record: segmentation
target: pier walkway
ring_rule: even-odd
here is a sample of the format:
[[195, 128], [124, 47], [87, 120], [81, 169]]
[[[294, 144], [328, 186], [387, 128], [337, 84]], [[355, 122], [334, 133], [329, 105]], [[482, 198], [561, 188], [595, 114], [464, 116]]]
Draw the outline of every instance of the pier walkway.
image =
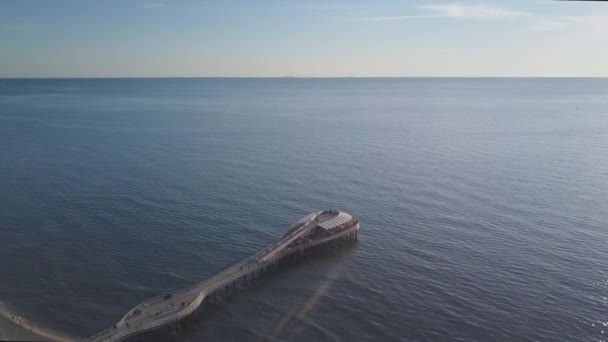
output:
[[257, 273], [261, 273], [274, 265], [283, 258], [297, 253], [301, 253], [306, 249], [340, 239], [356, 239], [359, 223], [349, 214], [335, 210], [326, 210], [310, 214], [300, 220], [289, 229], [282, 238], [253, 255], [230, 267], [216, 275], [194, 286], [149, 299], [132, 308], [120, 321], [108, 328], [84, 340], [87, 341], [119, 341], [138, 334], [172, 324], [189, 315], [197, 309], [205, 299], [211, 296], [215, 296], [216, 291], [229, 288], [231, 285], [234, 289], [239, 281], [252, 281]]

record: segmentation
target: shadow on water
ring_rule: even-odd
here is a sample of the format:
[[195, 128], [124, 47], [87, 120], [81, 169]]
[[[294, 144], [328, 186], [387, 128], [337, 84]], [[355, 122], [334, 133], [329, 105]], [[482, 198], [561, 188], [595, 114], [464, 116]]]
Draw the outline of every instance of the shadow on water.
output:
[[[306, 319], [305, 315], [316, 307], [322, 298], [331, 288], [340, 275], [347, 259], [356, 249], [359, 242], [355, 241], [339, 246], [322, 246], [313, 248], [300, 255], [289, 257], [279, 263], [276, 268], [270, 269], [253, 282], [244, 283], [239, 279], [235, 290], [231, 287], [227, 290], [219, 290], [215, 302], [210, 295], [194, 313], [172, 325], [131, 337], [126, 341], [192, 341], [199, 340], [201, 335], [211, 326], [209, 320], [219, 315], [226, 315], [233, 310], [237, 310], [237, 306], [245, 304], [251, 296], [268, 296], [270, 291], [274, 292], [276, 281], [287, 282], [298, 275], [314, 270], [325, 275], [321, 281], [313, 286], [304, 303], [293, 307], [288, 312], [282, 311], [280, 317], [276, 317], [275, 322], [268, 331], [262, 332], [250, 329], [246, 331], [234, 331], [230, 333], [243, 333], [242, 338], [259, 341], [275, 341], [284, 340], [287, 325], [297, 320], [303, 322], [307, 325], [313, 324]], [[297, 331], [290, 332], [292, 336], [298, 333]]]

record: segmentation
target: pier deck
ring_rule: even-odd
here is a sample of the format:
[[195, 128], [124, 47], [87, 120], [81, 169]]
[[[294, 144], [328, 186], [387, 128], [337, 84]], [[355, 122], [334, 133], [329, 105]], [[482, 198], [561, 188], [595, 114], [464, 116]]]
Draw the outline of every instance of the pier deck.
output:
[[301, 252], [306, 249], [339, 239], [356, 239], [360, 223], [348, 214], [334, 210], [325, 210], [308, 215], [289, 228], [282, 238], [253, 255], [204, 281], [189, 288], [179, 290], [144, 301], [133, 308], [119, 321], [110, 327], [84, 340], [87, 341], [119, 341], [137, 334], [156, 329], [176, 322], [194, 312], [208, 296], [214, 295], [216, 291], [242, 280], [246, 282], [248, 278], [253, 279], [256, 273], [267, 269], [286, 257]]

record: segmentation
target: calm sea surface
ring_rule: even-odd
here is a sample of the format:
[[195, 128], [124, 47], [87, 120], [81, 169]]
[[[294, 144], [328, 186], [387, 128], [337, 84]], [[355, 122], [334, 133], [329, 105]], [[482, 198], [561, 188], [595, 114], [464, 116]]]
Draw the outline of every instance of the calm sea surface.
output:
[[[179, 333], [167, 329], [148, 335], [146, 339], [192, 341], [605, 341], [608, 334], [608, 79], [83, 79], [77, 80], [0, 80], [0, 302], [34, 323], [71, 336], [88, 336], [116, 322], [130, 307], [152, 296], [197, 283], [253, 253], [280, 237], [289, 225], [315, 209], [338, 208], [352, 213], [362, 222], [358, 245], [307, 258], [212, 307], [203, 308], [181, 323]], [[0, 320], [0, 339], [28, 337], [13, 325]]]

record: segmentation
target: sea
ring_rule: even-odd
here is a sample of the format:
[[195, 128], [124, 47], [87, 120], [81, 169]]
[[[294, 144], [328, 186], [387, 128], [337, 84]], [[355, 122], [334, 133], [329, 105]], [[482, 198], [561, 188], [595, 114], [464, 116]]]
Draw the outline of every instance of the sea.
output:
[[[307, 255], [237, 292], [201, 308], [177, 325], [134, 338], [156, 341], [608, 341], [608, 79], [576, 78], [215, 78], [117, 79], [0, 79], [0, 303], [5, 310], [39, 327], [74, 338], [90, 336], [119, 320], [132, 307], [145, 299], [200, 282], [254, 253], [281, 237], [291, 224], [313, 211], [334, 208], [351, 213], [361, 224], [358, 243]], [[5, 317], [0, 319], [0, 339], [31, 339], [37, 336]]]

